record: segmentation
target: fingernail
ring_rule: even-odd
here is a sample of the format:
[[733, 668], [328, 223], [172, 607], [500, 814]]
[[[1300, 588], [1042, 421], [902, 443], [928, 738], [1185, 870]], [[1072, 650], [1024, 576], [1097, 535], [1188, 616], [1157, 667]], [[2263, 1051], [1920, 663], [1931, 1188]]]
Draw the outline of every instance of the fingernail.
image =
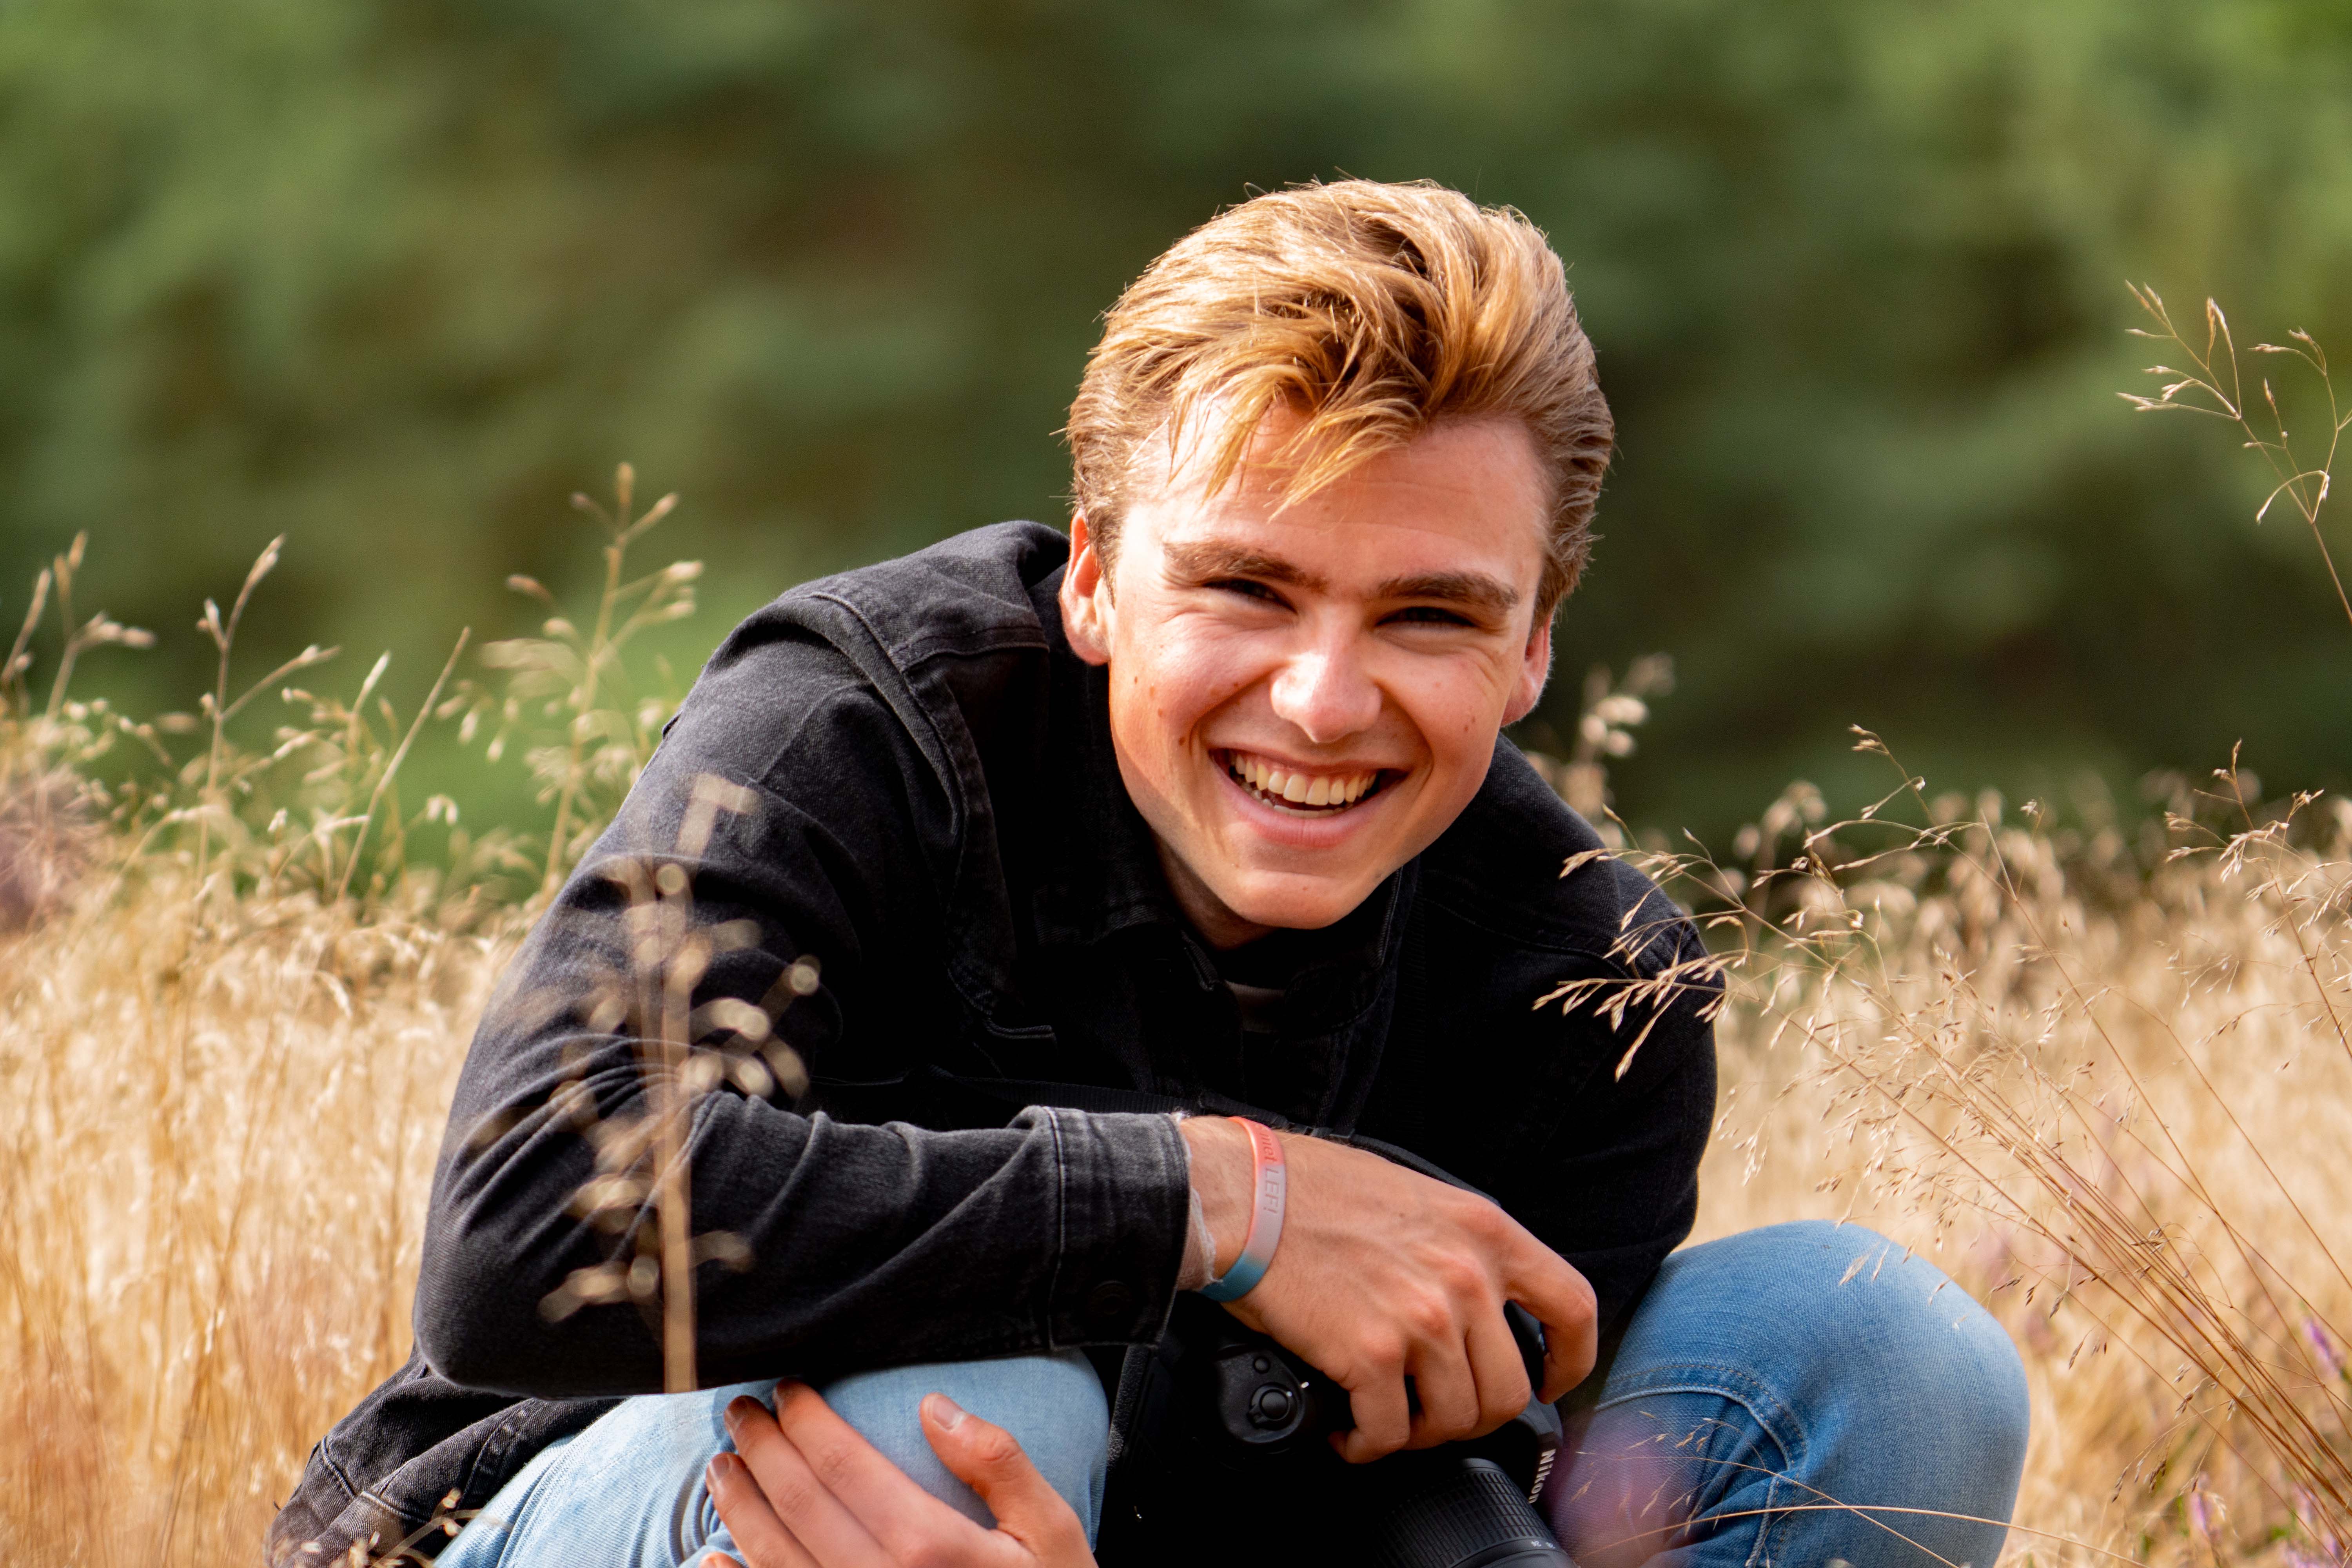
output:
[[926, 1402], [931, 1419], [943, 1430], [952, 1431], [965, 1420], [966, 1412], [942, 1393], [934, 1393], [927, 1396]]
[[706, 1487], [714, 1492], [720, 1489], [728, 1478], [728, 1473], [723, 1463], [730, 1456], [720, 1454], [713, 1457], [706, 1465]]
[[747, 1407], [755, 1403], [748, 1396], [739, 1395], [730, 1401], [722, 1413], [723, 1422], [730, 1435], [735, 1432], [748, 1414]]

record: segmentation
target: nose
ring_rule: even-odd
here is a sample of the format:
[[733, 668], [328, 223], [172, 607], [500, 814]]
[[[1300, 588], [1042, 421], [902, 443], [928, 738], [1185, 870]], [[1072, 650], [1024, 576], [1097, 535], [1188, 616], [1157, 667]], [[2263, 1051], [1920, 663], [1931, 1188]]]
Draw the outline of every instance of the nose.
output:
[[1276, 716], [1299, 730], [1310, 742], [1319, 745], [1334, 744], [1372, 727], [1382, 709], [1382, 693], [1367, 668], [1354, 638], [1336, 626], [1292, 651], [1276, 673], [1271, 687], [1271, 704]]

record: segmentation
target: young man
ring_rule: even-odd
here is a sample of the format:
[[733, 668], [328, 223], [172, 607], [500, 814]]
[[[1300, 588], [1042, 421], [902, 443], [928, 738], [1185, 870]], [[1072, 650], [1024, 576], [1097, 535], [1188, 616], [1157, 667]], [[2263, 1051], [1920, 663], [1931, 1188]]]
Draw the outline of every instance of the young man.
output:
[[[704, 1479], [736, 1394], [804, 1379], [877, 1451], [930, 1492], [987, 1518], [935, 1455], [916, 1412], [932, 1391], [1011, 1431], [1112, 1561], [1150, 1558], [1152, 1532], [1127, 1528], [1132, 1376], [1182, 1291], [1265, 1269], [1226, 1310], [1348, 1390], [1349, 1462], [1482, 1434], [1521, 1410], [1531, 1390], [1503, 1309], [1517, 1300], [1545, 1326], [1542, 1398], [1580, 1391], [1546, 1509], [1582, 1562], [1993, 1562], [2023, 1457], [2022, 1374], [2001, 1331], [1929, 1267], [1853, 1228], [1784, 1226], [1668, 1256], [1689, 1231], [1716, 1086], [1697, 937], [1651, 884], [1612, 859], [1498, 733], [1535, 706], [1550, 663], [1550, 616], [1582, 566], [1612, 427], [1557, 258], [1526, 220], [1436, 188], [1353, 182], [1264, 195], [1217, 218], [1164, 255], [1112, 310], [1071, 413], [1077, 509], [1068, 533], [1010, 523], [786, 594], [721, 646], [621, 814], [517, 960], [474, 1042], [436, 1179], [415, 1310], [417, 1355], [326, 1438], [271, 1539], [276, 1554], [411, 1536], [446, 1499], [479, 1510], [443, 1563], [683, 1563], [731, 1542]], [[692, 1226], [739, 1244], [693, 1275], [698, 1394], [656, 1398], [665, 1362], [649, 1265], [636, 1297], [546, 1312], [578, 1270], [659, 1255], [652, 1211], [586, 1224], [578, 1194], [599, 1174], [584, 1108], [616, 1126], [661, 1089], [608, 997], [634, 963], [627, 889], [668, 877], [709, 940], [693, 1016], [722, 1021], [820, 982], [777, 1026], [808, 1068], [804, 1093], [745, 1072], [697, 1103], [689, 1139]], [[1268, 1127], [1288, 1185], [1270, 1263], [1255, 1175], [1256, 1133]], [[1628, 1006], [1534, 1007], [1572, 981], [1633, 988]], [[813, 1431], [810, 1396], [786, 1389], [784, 1441]], [[1470, 1184], [1474, 1194], [1362, 1146], [1376, 1142]], [[765, 1527], [824, 1493], [788, 1485]]]

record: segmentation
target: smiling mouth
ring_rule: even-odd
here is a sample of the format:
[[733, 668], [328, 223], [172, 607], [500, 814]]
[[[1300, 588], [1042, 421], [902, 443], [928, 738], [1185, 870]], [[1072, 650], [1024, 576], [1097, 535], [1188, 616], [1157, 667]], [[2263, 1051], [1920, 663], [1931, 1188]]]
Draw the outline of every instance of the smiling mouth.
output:
[[1228, 751], [1222, 757], [1230, 777], [1264, 805], [1297, 816], [1332, 816], [1352, 808], [1380, 792], [1389, 774], [1379, 769], [1318, 773], [1288, 770], [1270, 761], [1244, 752]]

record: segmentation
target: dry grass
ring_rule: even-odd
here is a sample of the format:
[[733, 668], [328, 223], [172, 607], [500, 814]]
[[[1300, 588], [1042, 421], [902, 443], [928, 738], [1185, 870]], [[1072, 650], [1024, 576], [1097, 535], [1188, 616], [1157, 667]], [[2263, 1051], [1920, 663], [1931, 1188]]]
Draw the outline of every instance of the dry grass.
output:
[[166, 878], [126, 899], [70, 914], [0, 945], [0, 1006], [10, 1022], [0, 1067], [0, 1159], [5, 1159], [5, 1271], [0, 1271], [0, 1556], [15, 1564], [253, 1563], [263, 1529], [320, 1431], [404, 1357], [425, 1184], [468, 1027], [510, 945], [506, 928], [459, 934], [393, 909], [356, 915], [306, 896], [242, 901], [223, 920]]
[[[2343, 1410], [2303, 1321], [2352, 1321], [2352, 1292], [2326, 1250], [2344, 1234], [2342, 1107], [2352, 1060], [2326, 1024], [2298, 934], [2315, 948], [2327, 997], [2347, 1009], [2341, 842], [2293, 872], [2199, 856], [2141, 875], [2119, 837], [2048, 835], [2018, 824], [1957, 830], [1949, 854], [1908, 853], [1845, 870], [1842, 907], [1867, 912], [1842, 950], [1760, 946], [1781, 994], [1730, 1011], [1722, 1025], [1727, 1108], [1706, 1175], [1701, 1236], [1800, 1215], [1856, 1218], [1923, 1249], [2003, 1316], [2027, 1356], [2037, 1420], [2021, 1525], [2149, 1562], [2282, 1561], [2294, 1484], [2247, 1415], [2225, 1419], [2228, 1394], [2091, 1278], [2117, 1260], [2077, 1241], [2073, 1279], [2047, 1239], [2066, 1206], [1971, 1122], [1968, 1105], [2012, 1104], [2107, 1198], [2143, 1201], [2210, 1300], [2324, 1423]], [[323, 905], [308, 893], [205, 910], [167, 876], [71, 911], [0, 946], [9, 1032], [0, 1118], [6, 1152], [6, 1271], [0, 1278], [0, 1552], [12, 1563], [245, 1563], [315, 1436], [402, 1356], [425, 1185], [462, 1046], [519, 921], [450, 931], [423, 910]], [[2012, 1558], [2092, 1563], [2099, 1553], [2020, 1538]], [[2221, 1506], [2204, 1541], [2182, 1500], [2200, 1480]], [[2261, 1247], [2254, 1264], [2223, 1223]]]
[[[628, 686], [619, 650], [635, 630], [685, 612], [691, 563], [627, 581], [620, 553], [667, 506], [635, 516], [625, 475], [606, 530], [605, 589], [587, 634], [560, 616], [484, 660], [512, 673], [502, 697], [460, 683], [405, 720], [373, 697], [380, 664], [347, 703], [293, 691], [268, 743], [238, 748], [228, 721], [288, 671], [238, 690], [228, 678], [236, 620], [274, 553], [216, 627], [222, 675], [201, 715], [144, 725], [68, 698], [61, 668], [40, 700], [29, 690], [30, 628], [0, 670], [0, 1559], [26, 1565], [247, 1563], [315, 1436], [404, 1356], [424, 1191], [472, 1018], [529, 915], [525, 903], [571, 862], [641, 761], [662, 710]], [[1738, 867], [1632, 849], [1703, 916], [1734, 988], [1720, 1026], [1727, 1103], [1704, 1177], [1699, 1237], [1805, 1215], [1864, 1221], [1928, 1255], [2003, 1318], [2025, 1355], [2036, 1418], [2010, 1563], [2338, 1563], [2352, 1531], [2352, 1403], [2339, 1348], [2352, 1324], [2352, 1216], [2343, 1109], [2352, 1079], [2352, 805], [2297, 798], [2266, 808], [2234, 773], [2200, 795], [2178, 787], [2167, 824], [2128, 836], [2096, 820], [2063, 830], [1991, 799], [1931, 799], [1911, 780], [1864, 819], [1828, 824], [1817, 794], [1797, 785], [1740, 837]], [[542, 838], [457, 833], [451, 802], [403, 814], [396, 780], [408, 739], [429, 713], [523, 750], [556, 824]], [[1554, 781], [1592, 813], [1667, 668], [1655, 662], [1588, 685], [1586, 723]], [[2179, 407], [2185, 388], [2252, 433], [2216, 310], [2196, 370], [2147, 405]], [[2328, 468], [2286, 449], [2253, 437], [2318, 542]], [[65, 609], [58, 663], [144, 635]], [[80, 785], [117, 746], [167, 759], [143, 784]], [[636, 1143], [616, 1139], [611, 1181], [647, 1181]], [[446, 835], [433, 868], [410, 862], [412, 835]], [[682, 1211], [660, 1237], [666, 1259], [688, 1239]], [[173, 731], [203, 737], [193, 758], [169, 754]], [[51, 575], [68, 598], [79, 547]]]
[[2275, 831], [2231, 842], [2184, 827], [2174, 836], [2216, 845], [2146, 872], [2116, 833], [2049, 834], [2011, 821], [1990, 802], [1947, 805], [1923, 854], [1908, 831], [1892, 854], [1856, 853], [1869, 825], [1812, 830], [1801, 891], [1808, 936], [1767, 938], [1720, 1026], [1727, 1101], [1702, 1189], [1701, 1238], [1787, 1217], [1852, 1218], [1927, 1255], [2002, 1319], [2023, 1352], [2036, 1409], [2011, 1562], [2332, 1563], [2347, 1519], [2347, 1387], [2336, 1347], [2351, 1317], [2343, 1110], [2352, 1064], [2340, 1020], [2352, 1015], [2352, 932], [2345, 923], [2352, 810], [2338, 809], [2305, 849]]
[[[535, 637], [489, 646], [482, 662], [508, 675], [499, 692], [456, 680], [456, 652], [419, 709], [404, 716], [383, 699], [380, 658], [345, 699], [285, 684], [334, 657], [316, 647], [258, 678], [234, 675], [236, 630], [278, 558], [273, 542], [224, 614], [208, 600], [201, 621], [219, 664], [198, 713], [137, 721], [69, 692], [71, 664], [90, 649], [152, 643], [145, 633], [73, 610], [81, 541], [43, 574], [0, 681], [0, 1561], [27, 1564], [253, 1563], [266, 1524], [320, 1433], [407, 1354], [409, 1306], [428, 1177], [466, 1040], [543, 882], [568, 868], [643, 762], [667, 707], [632, 681], [620, 656], [638, 631], [691, 610], [692, 562], [627, 579], [625, 552], [672, 504], [634, 511], [625, 466], [611, 513], [574, 498], [602, 528], [605, 581], [585, 633], [558, 615]], [[524, 757], [558, 826], [544, 836], [460, 828], [457, 803], [440, 795], [404, 810], [399, 773], [418, 732], [432, 721]], [[58, 617], [42, 697], [30, 688], [48, 609]]]

